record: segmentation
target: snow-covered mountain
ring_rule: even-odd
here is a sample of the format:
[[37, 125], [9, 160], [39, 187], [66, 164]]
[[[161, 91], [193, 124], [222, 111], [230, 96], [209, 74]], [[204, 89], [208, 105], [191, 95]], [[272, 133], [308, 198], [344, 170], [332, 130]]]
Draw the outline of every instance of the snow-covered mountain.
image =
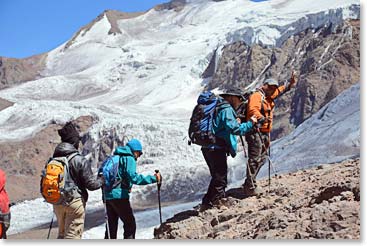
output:
[[[119, 136], [137, 137], [143, 142], [144, 158], [149, 159], [149, 163], [139, 165], [139, 172], [150, 173], [156, 168], [161, 169], [165, 182], [161, 198], [166, 201], [190, 200], [196, 198], [207, 188], [209, 173], [198, 146], [188, 146], [186, 138], [190, 114], [199, 93], [209, 80], [200, 77], [209, 64], [213, 53], [218, 48], [236, 41], [244, 41], [249, 45], [259, 43], [263, 45], [278, 46], [286, 39], [308, 28], [332, 23], [338, 25], [348, 18], [359, 18], [359, 0], [326, 0], [315, 3], [304, 0], [276, 0], [258, 3], [245, 0], [220, 1], [190, 0], [178, 9], [158, 8], [127, 18], [116, 19], [112, 22], [107, 11], [86, 28], [81, 29], [71, 40], [48, 53], [44, 63], [44, 68], [40, 73], [41, 78], [0, 90], [0, 97], [15, 103], [0, 112], [0, 143], [19, 141], [30, 138], [53, 122], [62, 123], [87, 114], [97, 119], [88, 133], [96, 144], [103, 130], [114, 128]], [[300, 168], [329, 160], [340, 160], [357, 154], [359, 147], [359, 105], [353, 95], [346, 93], [327, 108], [298, 127], [294, 133], [274, 144], [273, 161], [277, 163], [281, 161], [285, 172], [296, 160], [303, 159]], [[240, 153], [235, 159], [230, 159], [230, 182], [243, 180], [245, 161]], [[133, 198], [134, 203], [156, 199], [155, 187], [134, 187]], [[93, 209], [102, 207], [99, 192], [92, 192], [89, 203]], [[313, 149], [315, 134], [324, 133], [325, 142], [320, 142], [323, 148]], [[344, 120], [348, 99], [357, 108], [352, 115]], [[339, 159], [332, 159], [340, 148], [346, 151]], [[341, 139], [343, 144], [337, 147], [330, 144]], [[47, 220], [52, 213], [45, 213], [46, 207], [42, 214]], [[13, 216], [14, 221], [22, 217], [20, 213]], [[284, 158], [294, 153], [297, 159]], [[353, 87], [352, 91], [359, 94], [359, 88]], [[281, 146], [287, 146], [285, 151], [280, 151]], [[118, 31], [110, 33], [112, 27]], [[312, 155], [316, 158], [305, 158]]]

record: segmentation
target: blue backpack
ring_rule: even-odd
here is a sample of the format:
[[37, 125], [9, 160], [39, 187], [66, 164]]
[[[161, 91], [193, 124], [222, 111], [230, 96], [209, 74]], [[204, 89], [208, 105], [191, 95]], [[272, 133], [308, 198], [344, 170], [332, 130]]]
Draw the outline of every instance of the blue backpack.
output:
[[198, 98], [197, 103], [192, 113], [190, 120], [190, 124], [188, 132], [190, 139], [188, 143], [190, 146], [192, 142], [193, 143], [202, 146], [206, 146], [217, 143], [217, 140], [214, 134], [213, 127], [213, 121], [216, 114], [216, 109], [219, 104], [219, 98], [215, 96], [211, 91], [205, 91], [200, 94]]
[[112, 156], [108, 156], [99, 169], [98, 173], [103, 175], [104, 177], [105, 182], [104, 186], [104, 190], [109, 192], [110, 191], [115, 188], [123, 182], [123, 177], [120, 176], [118, 170], [119, 170], [120, 158], [122, 158], [118, 155], [114, 155]]

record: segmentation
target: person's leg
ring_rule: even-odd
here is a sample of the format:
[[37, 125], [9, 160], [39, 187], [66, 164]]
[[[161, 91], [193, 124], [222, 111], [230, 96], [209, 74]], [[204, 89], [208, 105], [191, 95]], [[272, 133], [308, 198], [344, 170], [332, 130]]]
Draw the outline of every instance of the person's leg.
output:
[[10, 226], [11, 214], [10, 212], [6, 213], [2, 213], [0, 210], [0, 239], [7, 239], [7, 230], [8, 230]]
[[254, 171], [255, 182], [256, 182], [256, 178], [261, 168], [266, 162], [268, 154], [269, 140], [269, 134], [267, 133], [261, 133], [261, 132], [257, 134], [259, 139], [260, 139], [261, 149], [261, 153], [260, 153], [257, 161], [258, 165], [255, 166]]
[[[117, 239], [118, 223], [118, 214], [113, 205], [112, 205], [114, 200], [107, 200], [106, 202], [106, 206], [108, 219], [108, 223], [110, 235], [110, 239]], [[107, 228], [107, 224], [106, 226], [105, 237], [103, 238], [108, 239]]]
[[81, 239], [84, 230], [85, 210], [85, 204], [82, 199], [83, 198], [77, 198], [72, 201], [66, 208], [65, 229], [65, 233], [64, 238], [67, 239]]
[[260, 161], [261, 163], [262, 147], [262, 143], [258, 133], [256, 132], [252, 132], [248, 134], [246, 134], [246, 140], [248, 144], [248, 160], [246, 172], [246, 179], [244, 183], [244, 186], [246, 189], [253, 190], [256, 188], [256, 176], [259, 169], [258, 167], [261, 166]]
[[211, 150], [206, 148], [202, 148], [202, 153], [209, 169], [210, 175], [211, 175], [211, 179], [209, 184], [208, 187], [207, 192], [202, 199], [202, 205], [212, 206], [211, 205], [211, 199], [213, 192], [214, 185], [213, 184], [214, 180], [213, 176], [214, 176], [211, 160], [209, 153]]
[[227, 164], [227, 158], [226, 151], [223, 149], [207, 150], [209, 149], [203, 151], [204, 157], [209, 167], [211, 174], [212, 178], [206, 195], [204, 198], [213, 203], [225, 197], [225, 189], [227, 185], [227, 173], [228, 169]]
[[6, 236], [5, 226], [4, 223], [0, 223], [0, 239], [7, 239]]
[[61, 205], [53, 205], [54, 211], [55, 214], [57, 219], [58, 225], [58, 239], [64, 239], [65, 229], [65, 225], [66, 211], [65, 206]]
[[118, 199], [120, 200], [115, 200], [114, 206], [120, 218], [123, 222], [124, 226], [124, 239], [135, 239], [136, 227], [136, 223], [132, 208], [130, 204], [129, 199]]

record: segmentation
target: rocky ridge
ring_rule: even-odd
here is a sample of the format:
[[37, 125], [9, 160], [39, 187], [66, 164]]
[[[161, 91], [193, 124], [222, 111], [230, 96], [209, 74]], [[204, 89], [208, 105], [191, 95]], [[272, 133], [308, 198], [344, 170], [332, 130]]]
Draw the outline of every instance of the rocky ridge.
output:
[[[154, 239], [360, 239], [360, 159], [354, 159], [335, 164], [325, 164], [311, 169], [301, 170], [297, 172], [273, 176], [271, 180], [271, 191], [258, 197], [245, 197], [239, 188], [227, 190], [227, 197], [222, 200], [222, 205], [202, 212], [195, 210], [188, 210], [175, 215], [162, 224], [159, 228], [155, 228]], [[264, 190], [268, 190], [268, 179], [262, 179], [259, 184]]]
[[120, 34], [122, 33], [117, 24], [118, 20], [134, 18], [145, 13], [146, 12], [122, 12], [114, 10], [105, 10], [103, 13], [98, 16], [91, 22], [79, 29], [68, 42], [64, 45], [64, 50], [68, 49], [75, 41], [79, 36], [83, 36], [98, 22], [105, 17], [106, 17], [109, 22], [111, 26], [111, 27], [107, 34], [109, 35], [113, 35]]

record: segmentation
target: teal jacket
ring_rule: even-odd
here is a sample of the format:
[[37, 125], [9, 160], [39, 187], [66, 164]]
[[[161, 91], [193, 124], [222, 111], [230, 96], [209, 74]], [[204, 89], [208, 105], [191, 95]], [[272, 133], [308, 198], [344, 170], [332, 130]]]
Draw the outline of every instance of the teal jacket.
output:
[[[253, 128], [253, 122], [249, 121], [239, 124], [237, 120], [237, 114], [229, 103], [223, 102], [218, 105], [217, 114], [214, 120], [213, 125], [213, 129], [215, 136], [225, 140], [227, 150], [228, 150], [232, 157], [236, 157], [237, 145], [237, 139], [235, 135], [244, 135]], [[215, 148], [220, 146], [211, 145], [213, 146], [208, 146], [209, 148], [211, 147]]]
[[127, 145], [123, 147], [119, 147], [115, 150], [114, 155], [120, 155], [120, 163], [118, 173], [119, 176], [124, 178], [127, 182], [126, 183], [129, 188], [127, 189], [122, 188], [121, 185], [118, 186], [111, 191], [105, 193], [106, 200], [120, 199], [125, 198], [129, 198], [129, 190], [132, 188], [133, 184], [140, 185], [152, 184], [157, 182], [155, 175], [149, 175], [145, 176], [136, 172], [136, 161], [133, 154], [131, 150]]

